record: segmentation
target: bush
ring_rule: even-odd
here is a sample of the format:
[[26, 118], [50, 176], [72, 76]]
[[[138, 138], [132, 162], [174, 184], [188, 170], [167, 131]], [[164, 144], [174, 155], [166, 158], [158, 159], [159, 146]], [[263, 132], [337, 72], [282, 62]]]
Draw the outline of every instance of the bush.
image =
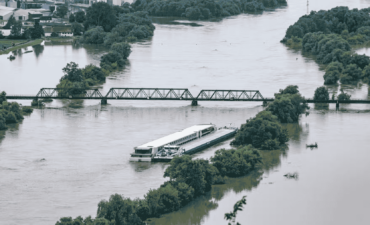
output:
[[85, 43], [92, 44], [102, 44], [104, 43], [104, 39], [106, 35], [106, 33], [103, 28], [98, 26], [98, 27], [93, 28], [85, 32], [83, 36], [83, 40]]
[[[288, 134], [286, 129], [282, 128], [279, 122], [278, 123], [278, 118], [268, 111], [263, 111], [258, 113], [255, 118], [248, 120], [246, 124], [242, 124], [240, 129], [237, 133], [235, 139], [230, 143], [233, 145], [238, 145], [236, 146], [245, 145], [251, 145], [255, 148], [269, 150], [278, 149], [275, 148], [284, 145], [288, 140]], [[276, 140], [279, 146], [270, 146], [270, 140]]]
[[102, 56], [100, 62], [100, 66], [105, 69], [110, 70], [112, 71], [113, 69], [112, 64], [117, 63], [116, 66], [119, 66], [117, 67], [122, 68], [125, 64], [125, 62], [120, 54], [116, 52], [109, 52], [109, 53]]
[[121, 55], [123, 59], [127, 59], [129, 56], [131, 52], [131, 47], [128, 43], [124, 42], [120, 43], [115, 43], [111, 46], [111, 50], [112, 52], [116, 52], [120, 54]]
[[342, 93], [338, 95], [338, 100], [341, 101], [345, 101], [350, 100], [351, 96], [352, 95], [347, 94], [342, 91]]
[[241, 176], [246, 175], [251, 171], [255, 169], [256, 165], [262, 162], [262, 158], [259, 152], [250, 145], [242, 148], [226, 150], [225, 149], [217, 150], [214, 157], [210, 159], [213, 164], [218, 170], [221, 176], [237, 177]]
[[313, 99], [316, 100], [320, 100], [324, 101], [329, 100], [329, 93], [326, 87], [322, 86], [323, 87], [319, 87], [315, 90], [314, 97]]
[[353, 84], [357, 83], [357, 81], [361, 78], [362, 72], [360, 68], [358, 68], [356, 64], [351, 64], [347, 66], [346, 67], [343, 72], [342, 76], [340, 78], [341, 83], [344, 84]]
[[33, 109], [31, 107], [27, 106], [23, 106], [22, 108], [22, 112], [25, 113], [32, 113], [33, 111]]
[[326, 81], [323, 83], [327, 85], [332, 84], [336, 84], [338, 81], [344, 69], [343, 68], [343, 64], [336, 61], [337, 62], [332, 62], [327, 66], [326, 71], [324, 75], [324, 80]]
[[305, 113], [308, 114], [307, 109], [309, 109], [305, 99], [300, 94], [298, 90], [298, 86], [289, 85], [286, 89], [282, 90], [278, 93], [275, 94], [275, 100], [268, 106], [267, 110], [272, 112], [273, 115], [277, 116], [278, 120], [283, 123], [289, 123], [298, 122], [300, 115]]
[[59, 36], [56, 32], [52, 32], [51, 35], [51, 37], [58, 37]]

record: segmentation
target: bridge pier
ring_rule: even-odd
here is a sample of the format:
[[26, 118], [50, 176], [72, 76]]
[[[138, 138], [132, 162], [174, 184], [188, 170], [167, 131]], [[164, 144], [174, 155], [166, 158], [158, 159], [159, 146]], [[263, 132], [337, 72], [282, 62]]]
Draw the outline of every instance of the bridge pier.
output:
[[191, 106], [198, 106], [198, 104], [197, 100], [192, 100]]
[[267, 101], [263, 101], [263, 102], [262, 106], [266, 107], [267, 105]]
[[101, 105], [106, 105], [107, 103], [107, 99], [101, 99]]
[[337, 100], [336, 105], [336, 110], [339, 110], [339, 102]]

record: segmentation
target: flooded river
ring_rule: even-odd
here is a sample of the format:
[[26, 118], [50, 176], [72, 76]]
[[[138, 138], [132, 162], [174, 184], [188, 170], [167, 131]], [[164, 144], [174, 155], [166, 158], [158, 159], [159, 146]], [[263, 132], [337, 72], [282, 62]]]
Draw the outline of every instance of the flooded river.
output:
[[[129, 163], [129, 154], [136, 146], [195, 124], [212, 123], [221, 126], [231, 124], [239, 126], [264, 108], [258, 103], [203, 102], [197, 107], [190, 106], [190, 102], [128, 101], [108, 101], [109, 105], [101, 106], [99, 101], [82, 101], [77, 108], [68, 107], [69, 100], [58, 101], [46, 104], [45, 109], [37, 109], [20, 124], [11, 126], [9, 130], [0, 132], [0, 224], [16, 225], [31, 224], [47, 225], [54, 224], [62, 216], [95, 216], [98, 202], [117, 192], [131, 198], [141, 197], [151, 188], [157, 188], [164, 181], [163, 174], [167, 164], [161, 163]], [[237, 220], [243, 224], [368, 224], [368, 216], [370, 197], [367, 190], [370, 184], [368, 160], [370, 154], [368, 150], [370, 126], [370, 105], [341, 105], [337, 112], [334, 105], [325, 110], [311, 105], [310, 116], [302, 118], [298, 125], [286, 125], [292, 135], [287, 152], [276, 151], [264, 152], [265, 163], [264, 170], [246, 177], [228, 180], [226, 185], [215, 186], [210, 193], [177, 212], [152, 220], [151, 224], [227, 224], [222, 215], [232, 210], [233, 204], [247, 194], [247, 205], [243, 212], [238, 213]], [[312, 97], [315, 89], [323, 84], [323, 72], [313, 60], [302, 56], [299, 51], [290, 50], [280, 43], [288, 26], [308, 11], [305, 0], [288, 1], [289, 6], [259, 15], [240, 15], [224, 19], [218, 22], [197, 22], [200, 26], [174, 25], [157, 22], [154, 36], [151, 40], [134, 44], [128, 65], [121, 71], [114, 74], [100, 87], [105, 94], [111, 87], [156, 87], [189, 88], [194, 96], [202, 89], [244, 89], [259, 90], [264, 97], [272, 97], [274, 93], [290, 84], [298, 85], [302, 94], [307, 97]], [[55, 87], [62, 75], [62, 68], [71, 60], [82, 66], [99, 63], [99, 57], [108, 50], [103, 47], [89, 46], [53, 45], [45, 44], [32, 47], [33, 53], [17, 54], [17, 58], [10, 63], [4, 54], [0, 56], [0, 90], [5, 90], [9, 94], [36, 94], [42, 87]], [[340, 5], [359, 8], [370, 7], [369, 0], [331, 1], [310, 0], [310, 10], [328, 9]], [[368, 85], [342, 86], [355, 98], [369, 99]], [[209, 158], [219, 148], [229, 148], [229, 140], [193, 156], [199, 158]], [[297, 180], [286, 179], [283, 174], [296, 172], [300, 175]], [[318, 142], [319, 149], [306, 149], [305, 144]], [[357, 52], [370, 55], [370, 50], [361, 49]], [[31, 101], [18, 101], [27, 106]], [[338, 85], [329, 90], [339, 90]]]

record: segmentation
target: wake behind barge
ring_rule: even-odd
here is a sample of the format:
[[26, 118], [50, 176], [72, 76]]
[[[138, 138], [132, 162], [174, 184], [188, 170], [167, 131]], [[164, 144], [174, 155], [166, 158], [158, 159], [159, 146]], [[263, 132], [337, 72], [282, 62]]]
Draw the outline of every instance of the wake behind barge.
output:
[[218, 128], [214, 125], [210, 124], [211, 125], [195, 125], [178, 132], [172, 134], [148, 143], [137, 147], [135, 147], [135, 152], [131, 154], [130, 161], [143, 161], [166, 162], [171, 161], [173, 157], [177, 156], [181, 156], [183, 154], [192, 154], [202, 150], [223, 141], [232, 137], [236, 134], [238, 128], [230, 127], [224, 127]]

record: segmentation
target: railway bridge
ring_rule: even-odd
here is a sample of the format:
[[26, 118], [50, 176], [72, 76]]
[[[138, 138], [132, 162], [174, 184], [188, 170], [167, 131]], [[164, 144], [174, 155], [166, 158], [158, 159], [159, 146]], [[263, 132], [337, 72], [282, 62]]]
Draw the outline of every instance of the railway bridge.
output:
[[[75, 99], [96, 100], [100, 100], [102, 104], [107, 104], [108, 100], [160, 100], [183, 101], [191, 101], [191, 106], [197, 106], [199, 101], [256, 101], [265, 103], [273, 101], [275, 98], [264, 98], [261, 93], [257, 90], [201, 90], [197, 96], [193, 96], [191, 92], [187, 89], [179, 88], [112, 88], [104, 95], [97, 89], [50, 88], [43, 88], [35, 95], [8, 95], [6, 99], [26, 99], [30, 100], [47, 99]], [[352, 104], [370, 104], [370, 100], [361, 100], [359, 99], [342, 101], [336, 100], [328, 100], [322, 101], [320, 100], [306, 99], [307, 103], [325, 103], [336, 104], [337, 108], [341, 103]]]

